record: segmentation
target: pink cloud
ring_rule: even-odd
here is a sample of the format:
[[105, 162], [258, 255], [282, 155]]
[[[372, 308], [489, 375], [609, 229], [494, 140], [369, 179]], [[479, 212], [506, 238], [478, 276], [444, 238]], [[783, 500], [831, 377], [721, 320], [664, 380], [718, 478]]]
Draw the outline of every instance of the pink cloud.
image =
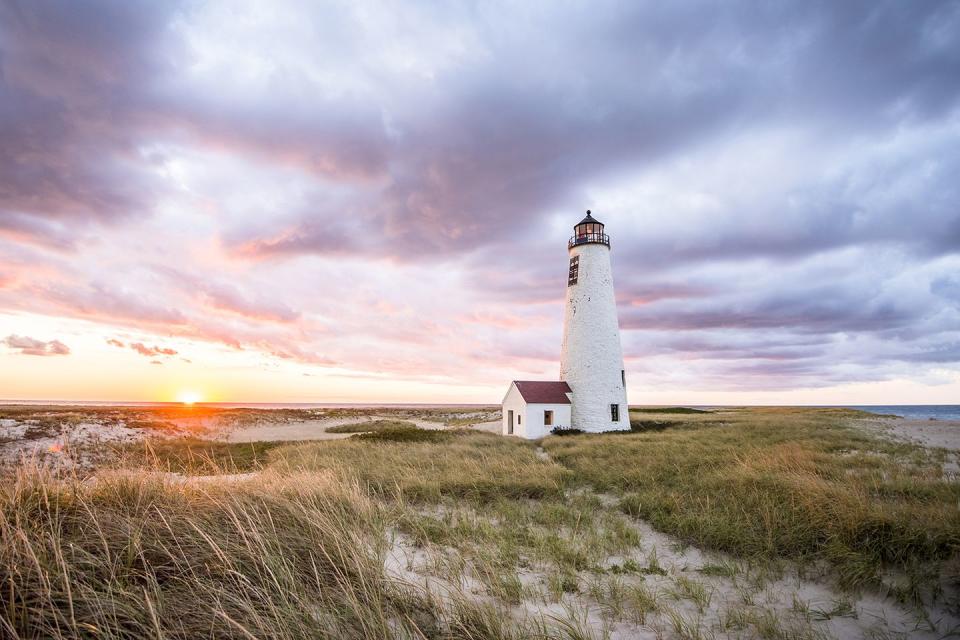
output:
[[261, 300], [251, 300], [244, 297], [236, 288], [227, 286], [209, 287], [203, 294], [203, 299], [214, 308], [238, 314], [251, 319], [279, 322], [292, 322], [300, 318], [300, 313], [280, 303], [273, 303]]
[[69, 355], [71, 351], [70, 348], [59, 340], [43, 341], [29, 337], [12, 334], [3, 339], [2, 343], [11, 349], [16, 350], [23, 355], [46, 356], [65, 355]]
[[154, 346], [155, 347], [148, 347], [140, 342], [129, 344], [129, 347], [145, 357], [153, 357], [162, 355], [169, 356], [176, 355], [177, 351], [173, 349]]
[[181, 325], [187, 320], [181, 311], [156, 304], [140, 295], [126, 290], [110, 288], [103, 285], [94, 284], [88, 288], [55, 285], [35, 288], [32, 293], [64, 310], [69, 311], [81, 317], [90, 317], [108, 319], [114, 323], [118, 318], [140, 324]]

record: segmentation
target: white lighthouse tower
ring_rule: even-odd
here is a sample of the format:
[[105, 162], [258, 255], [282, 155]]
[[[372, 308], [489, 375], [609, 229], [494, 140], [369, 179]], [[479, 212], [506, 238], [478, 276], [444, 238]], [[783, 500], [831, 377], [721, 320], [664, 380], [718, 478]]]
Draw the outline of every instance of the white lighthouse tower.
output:
[[589, 432], [630, 429], [625, 383], [625, 377], [610, 259], [610, 241], [602, 223], [593, 218], [588, 209], [586, 217], [574, 226], [574, 234], [568, 242], [569, 266], [560, 371], [560, 379], [568, 384], [572, 393], [571, 427]]
[[588, 213], [574, 228], [574, 234], [567, 244], [570, 257], [559, 381], [513, 380], [502, 401], [502, 434], [534, 439], [572, 428], [588, 432], [600, 432], [630, 429], [624, 371], [610, 261], [610, 241], [603, 225]]

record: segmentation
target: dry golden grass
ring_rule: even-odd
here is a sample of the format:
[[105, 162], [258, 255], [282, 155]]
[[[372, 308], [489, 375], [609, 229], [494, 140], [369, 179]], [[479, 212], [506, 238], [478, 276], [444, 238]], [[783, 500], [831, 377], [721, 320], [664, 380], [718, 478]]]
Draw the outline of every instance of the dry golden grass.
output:
[[280, 471], [331, 470], [344, 479], [355, 480], [380, 495], [396, 496], [408, 500], [436, 501], [444, 497], [463, 497], [487, 500], [503, 497], [540, 498], [561, 493], [567, 471], [558, 465], [538, 458], [533, 445], [488, 434], [473, 432], [455, 432], [441, 443], [415, 443], [344, 440], [299, 444], [281, 448], [273, 452], [271, 468]]
[[[443, 438], [428, 442], [346, 440], [300, 443], [169, 442], [125, 453], [93, 478], [51, 475], [42, 468], [22, 467], [0, 487], [0, 637], [197, 638], [571, 638], [604, 637], [603, 624], [628, 623], [661, 637], [823, 637], [817, 612], [801, 601], [790, 615], [750, 598], [783, 558], [830, 566], [844, 586], [878, 586], [891, 571], [902, 575], [893, 593], [911, 604], [929, 603], [960, 545], [959, 491], [936, 452], [879, 441], [847, 425], [857, 414], [834, 410], [755, 409], [709, 413], [641, 413], [633, 417], [657, 429], [635, 434], [550, 437], [542, 441], [549, 458], [533, 443], [476, 432], [436, 431]], [[471, 579], [481, 592], [432, 593], [385, 572], [390, 540], [400, 536], [432, 563], [427, 572], [452, 586]], [[729, 552], [733, 557], [678, 569], [644, 551], [637, 515], [684, 542]], [[742, 607], [723, 602], [712, 590], [720, 580], [744, 590]], [[545, 616], [520, 617], [515, 607], [553, 604]], [[823, 619], [850, 614], [850, 606], [837, 604]], [[253, 470], [249, 476], [209, 477]]]

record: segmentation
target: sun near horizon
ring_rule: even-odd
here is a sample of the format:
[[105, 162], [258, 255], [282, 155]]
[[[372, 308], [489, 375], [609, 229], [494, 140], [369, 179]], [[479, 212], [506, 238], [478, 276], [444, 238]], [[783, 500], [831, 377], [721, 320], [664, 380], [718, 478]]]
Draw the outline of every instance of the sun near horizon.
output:
[[187, 390], [177, 393], [177, 401], [182, 404], [190, 406], [203, 402], [204, 398], [203, 394], [197, 391]]

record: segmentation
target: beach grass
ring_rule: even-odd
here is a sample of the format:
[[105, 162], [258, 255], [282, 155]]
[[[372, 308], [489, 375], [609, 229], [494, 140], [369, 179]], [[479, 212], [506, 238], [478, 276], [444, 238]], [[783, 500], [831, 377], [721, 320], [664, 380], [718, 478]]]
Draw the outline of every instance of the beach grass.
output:
[[502, 497], [525, 498], [540, 498], [561, 493], [567, 471], [558, 465], [537, 457], [534, 444], [473, 431], [442, 432], [422, 430], [426, 434], [440, 434], [446, 436], [442, 443], [428, 442], [402, 442], [356, 439], [298, 444], [280, 448], [273, 452], [271, 468], [282, 472], [328, 470], [349, 481], [356, 481], [376, 494], [407, 501], [438, 501], [446, 497], [488, 501]]
[[287, 443], [266, 441], [262, 442], [235, 443], [188, 438], [173, 440], [150, 439], [137, 444], [116, 445], [112, 447], [116, 457], [115, 466], [131, 469], [145, 469], [189, 475], [220, 475], [252, 472], [262, 469], [269, 461], [268, 452]]
[[861, 417], [858, 413], [835, 409], [758, 409], [728, 410], [689, 420], [664, 415], [657, 418], [663, 429], [647, 433], [548, 439], [543, 444], [551, 456], [597, 490], [617, 494], [622, 510], [690, 543], [745, 557], [784, 557], [802, 561], [827, 560], [843, 584], [853, 587], [878, 583], [886, 568], [908, 572], [911, 591], [921, 583], [936, 586], [931, 570], [960, 551], [960, 485], [943, 468], [937, 459], [919, 447], [882, 441], [848, 425], [849, 419]]
[[[702, 412], [630, 412], [634, 421], [658, 423], [658, 430], [546, 438], [538, 443], [462, 429], [427, 430], [389, 420], [348, 439], [297, 443], [231, 443], [184, 439], [121, 447], [110, 464], [85, 474], [56, 473], [38, 463], [9, 470], [0, 490], [0, 637], [221, 638], [605, 638], [615, 626], [648, 637], [821, 638], [856, 614], [856, 594], [863, 590], [901, 602], [934, 638], [952, 631], [943, 612], [955, 610], [960, 493], [935, 451], [879, 439], [855, 427], [864, 414], [840, 410], [754, 409]], [[812, 604], [792, 588], [808, 574], [817, 576], [836, 599]]]

